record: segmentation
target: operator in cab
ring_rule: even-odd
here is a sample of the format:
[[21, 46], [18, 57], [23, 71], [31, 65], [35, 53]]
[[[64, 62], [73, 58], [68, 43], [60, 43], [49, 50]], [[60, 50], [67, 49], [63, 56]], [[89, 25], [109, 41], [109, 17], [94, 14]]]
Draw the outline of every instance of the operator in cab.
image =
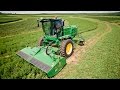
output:
[[59, 18], [55, 17], [56, 20], [54, 26], [55, 32], [56, 35], [60, 35], [62, 29], [64, 25], [64, 20], [60, 21], [61, 20], [57, 20]]

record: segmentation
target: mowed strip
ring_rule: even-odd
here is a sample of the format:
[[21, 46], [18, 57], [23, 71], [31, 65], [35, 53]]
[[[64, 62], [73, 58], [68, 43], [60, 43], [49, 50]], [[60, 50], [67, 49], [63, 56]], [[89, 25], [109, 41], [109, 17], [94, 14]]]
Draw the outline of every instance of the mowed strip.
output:
[[6, 36], [2, 37], [0, 37], [1, 38], [8, 38], [20, 35], [23, 35], [32, 33], [41, 32], [39, 30], [35, 30], [35, 31], [23, 32], [19, 34]]
[[[74, 51], [73, 55], [67, 59], [67, 64], [68, 64], [58, 75], [57, 74], [55, 78], [66, 78], [64, 77], [69, 76], [70, 72], [71, 74], [73, 70], [74, 72], [73, 68], [74, 70], [75, 66], [81, 64], [78, 62], [82, 60], [83, 57], [84, 59], [84, 55], [87, 51], [88, 50], [94, 46], [103, 36], [110, 32], [111, 32], [112, 28], [111, 30], [111, 27], [110, 27], [108, 22], [102, 22], [102, 25], [106, 26], [105, 27], [105, 29], [103, 33], [101, 32], [96, 33], [96, 35], [95, 35], [86, 41], [84, 46], [82, 46], [82, 47], [77, 45], [77, 46]], [[101, 30], [101, 27], [98, 27], [97, 30]], [[101, 23], [100, 20], [99, 22]]]

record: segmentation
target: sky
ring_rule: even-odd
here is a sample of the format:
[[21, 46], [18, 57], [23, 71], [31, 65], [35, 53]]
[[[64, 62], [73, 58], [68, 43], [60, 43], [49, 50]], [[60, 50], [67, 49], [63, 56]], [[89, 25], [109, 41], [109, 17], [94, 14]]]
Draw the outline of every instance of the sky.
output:
[[20, 14], [34, 14], [47, 13], [109, 13], [116, 12], [120, 12], [120, 11], [0, 11], [0, 12], [5, 13], [11, 13], [15, 14], [13, 13]]

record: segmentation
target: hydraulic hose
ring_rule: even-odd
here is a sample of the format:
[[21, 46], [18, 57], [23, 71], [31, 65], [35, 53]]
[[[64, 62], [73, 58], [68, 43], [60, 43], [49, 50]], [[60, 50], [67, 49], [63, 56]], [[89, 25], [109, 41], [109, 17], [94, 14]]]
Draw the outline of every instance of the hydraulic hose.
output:
[[48, 52], [48, 47], [50, 46], [55, 42], [53, 41], [50, 43], [49, 43], [46, 49], [46, 54], [49, 55], [50, 55]]

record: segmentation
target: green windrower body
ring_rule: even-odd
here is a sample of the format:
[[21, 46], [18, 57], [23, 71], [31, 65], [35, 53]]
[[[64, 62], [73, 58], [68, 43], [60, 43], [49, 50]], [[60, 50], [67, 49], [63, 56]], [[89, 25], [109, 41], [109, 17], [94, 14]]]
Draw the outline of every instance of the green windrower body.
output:
[[[52, 77], [56, 75], [66, 64], [66, 57], [67, 59], [65, 52], [66, 47], [68, 52], [69, 51], [70, 46], [72, 49], [70, 49], [71, 50], [71, 54], [67, 55], [69, 56], [72, 55], [72, 51], [73, 49], [72, 44], [73, 39], [77, 34], [77, 27], [74, 25], [69, 26], [65, 27], [63, 27], [64, 25], [64, 21], [63, 23], [62, 19], [42, 19], [40, 22], [43, 24], [41, 25], [44, 33], [44, 35], [42, 39], [42, 41], [40, 41], [40, 45], [37, 46], [32, 48], [33, 47], [26, 47], [21, 50], [17, 52], [18, 57], [19, 56], [30, 63], [37, 67], [46, 73], [48, 77]], [[57, 22], [60, 28], [59, 29], [59, 30], [54, 28], [54, 24], [55, 26]], [[69, 44], [68, 47], [67, 49], [67, 44]], [[61, 55], [61, 51], [62, 53], [64, 55]], [[61, 50], [61, 49], [62, 46], [62, 49], [65, 49], [63, 50]], [[61, 42], [65, 41], [64, 42], [64, 43]], [[58, 26], [57, 27], [58, 29]]]

